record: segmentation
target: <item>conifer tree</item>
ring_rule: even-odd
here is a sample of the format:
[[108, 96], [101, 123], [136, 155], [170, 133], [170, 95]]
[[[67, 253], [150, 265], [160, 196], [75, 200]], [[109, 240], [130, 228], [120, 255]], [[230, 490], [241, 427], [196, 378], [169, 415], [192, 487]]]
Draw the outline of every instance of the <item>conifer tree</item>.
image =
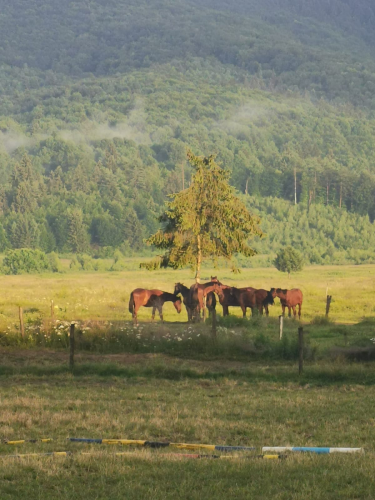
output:
[[274, 262], [275, 267], [282, 272], [287, 272], [289, 278], [291, 271], [295, 272], [303, 270], [303, 259], [300, 253], [292, 248], [291, 246], [287, 246], [279, 252]]
[[86, 228], [83, 221], [83, 216], [81, 210], [77, 209], [72, 209], [68, 214], [68, 220], [69, 232], [68, 241], [71, 251], [77, 253], [81, 253], [87, 250], [88, 244], [88, 236]]
[[37, 204], [36, 200], [38, 195], [35, 191], [34, 181], [35, 181], [30, 157], [25, 154], [19, 163], [15, 164], [12, 174], [11, 180], [12, 190], [12, 201], [13, 199], [12, 208], [19, 213], [32, 213], [36, 208]]
[[[204, 157], [199, 157], [189, 152], [188, 159], [195, 171], [190, 187], [175, 195], [169, 195], [173, 199], [166, 204], [166, 209], [159, 219], [163, 225], [162, 229], [148, 239], [147, 243], [165, 251], [164, 255], [159, 258], [158, 265], [164, 267], [178, 268], [189, 265], [195, 269], [195, 280], [199, 283], [201, 266], [203, 259], [211, 259], [215, 260], [221, 257], [230, 261], [235, 253], [241, 253], [249, 257], [256, 253], [248, 244], [248, 239], [253, 236], [263, 236], [259, 226], [259, 219], [251, 215], [245, 206], [235, 194], [233, 189], [229, 184], [229, 172], [221, 168], [215, 161], [214, 156]], [[155, 261], [142, 266], [152, 270], [156, 267]]]

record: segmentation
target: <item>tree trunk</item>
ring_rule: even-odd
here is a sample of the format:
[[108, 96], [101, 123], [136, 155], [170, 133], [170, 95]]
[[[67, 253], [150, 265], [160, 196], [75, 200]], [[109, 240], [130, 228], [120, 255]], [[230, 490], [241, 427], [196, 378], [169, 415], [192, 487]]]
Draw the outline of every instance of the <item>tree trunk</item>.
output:
[[245, 194], [248, 195], [248, 184], [249, 178], [247, 178], [246, 183], [245, 190]]
[[186, 189], [185, 188], [185, 181], [184, 166], [184, 161], [182, 164], [182, 190]]
[[316, 192], [317, 178], [317, 174], [315, 170], [314, 185], [314, 204], [316, 201]]
[[340, 195], [339, 204], [339, 208], [343, 207], [342, 206], [342, 181], [340, 184]]
[[295, 206], [297, 203], [297, 183], [296, 168], [294, 168], [294, 190]]
[[311, 188], [309, 191], [308, 206], [308, 212], [309, 212], [312, 201], [313, 195], [313, 191]]
[[200, 281], [200, 272], [202, 259], [201, 244], [201, 238], [199, 234], [197, 237], [197, 255], [196, 272], [195, 279], [196, 283], [199, 283]]

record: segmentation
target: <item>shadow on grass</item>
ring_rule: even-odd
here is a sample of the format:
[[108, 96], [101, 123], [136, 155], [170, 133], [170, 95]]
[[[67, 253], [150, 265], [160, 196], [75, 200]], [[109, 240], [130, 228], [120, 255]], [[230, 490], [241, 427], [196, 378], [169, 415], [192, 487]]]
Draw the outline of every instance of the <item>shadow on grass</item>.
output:
[[135, 365], [128, 367], [112, 363], [84, 363], [76, 366], [72, 372], [67, 365], [47, 366], [39, 366], [31, 365], [19, 367], [0, 365], [0, 378], [19, 377], [52, 378], [66, 375], [78, 379], [90, 377], [97, 378], [116, 378], [135, 379], [139, 378], [173, 380], [199, 380], [203, 379], [217, 381], [225, 379], [237, 380], [238, 382], [257, 383], [263, 382], [280, 384], [282, 385], [291, 383], [300, 385], [306, 388], [336, 385], [349, 385], [354, 384], [370, 386], [375, 384], [375, 364], [369, 362], [365, 365], [355, 364], [329, 364], [322, 365], [318, 364], [307, 366], [302, 376], [298, 376], [298, 366], [293, 365], [265, 366], [204, 370], [164, 363], [149, 363], [145, 366]]

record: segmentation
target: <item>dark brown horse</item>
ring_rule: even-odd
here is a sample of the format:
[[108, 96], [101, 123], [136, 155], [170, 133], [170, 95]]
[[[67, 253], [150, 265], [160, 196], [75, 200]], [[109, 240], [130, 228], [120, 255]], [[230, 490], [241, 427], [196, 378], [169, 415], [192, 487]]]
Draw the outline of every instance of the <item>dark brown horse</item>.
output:
[[162, 308], [165, 302], [172, 302], [178, 313], [181, 313], [181, 299], [177, 295], [159, 290], [150, 290], [138, 288], [131, 292], [129, 303], [129, 311], [132, 315], [134, 324], [138, 325], [137, 313], [140, 307], [152, 307], [152, 321], [154, 320], [156, 308], [158, 310], [162, 323], [163, 319]]
[[[256, 302], [256, 306], [261, 314], [263, 314], [263, 308], [265, 309], [267, 317], [269, 313], [268, 305], [273, 305], [275, 295], [272, 295], [271, 291], [269, 291], [262, 289], [258, 290], [252, 287], [245, 287], [243, 288], [237, 289], [243, 291], [249, 290], [255, 293]], [[229, 307], [240, 307], [240, 303], [238, 301], [236, 297], [232, 292], [232, 287], [222, 284], [221, 285], [221, 291], [222, 292], [218, 293], [219, 301], [223, 308], [223, 316], [229, 315]], [[211, 276], [211, 281], [218, 281], [216, 276]], [[253, 314], [253, 308], [252, 311]]]
[[223, 316], [228, 316], [229, 314], [229, 307], [240, 307], [240, 305], [237, 300], [235, 296], [231, 294], [231, 291], [232, 287], [226, 285], [222, 285], [220, 290], [217, 294], [219, 299], [219, 303], [220, 303], [223, 309]]
[[269, 315], [269, 311], [268, 306], [274, 304], [274, 297], [271, 291], [268, 291], [264, 289], [256, 289], [248, 288], [254, 290], [255, 295], [256, 299], [256, 305], [258, 309], [260, 314], [263, 315], [263, 308], [265, 311], [267, 316]]
[[[188, 322], [192, 322], [193, 318], [198, 317], [200, 312], [198, 303], [190, 304], [190, 289], [181, 283], [175, 283], [174, 294], [181, 294], [183, 298], [183, 302], [185, 306], [187, 312], [188, 318]], [[216, 298], [214, 292], [208, 292], [206, 299], [206, 306], [209, 312], [209, 317], [214, 309], [216, 311]]]
[[237, 301], [243, 312], [243, 317], [246, 317], [246, 311], [248, 307], [253, 311], [257, 304], [255, 290], [248, 288], [243, 288], [239, 289], [234, 287], [231, 287], [230, 293]]
[[183, 298], [183, 302], [185, 306], [187, 313], [188, 317], [188, 321], [191, 322], [194, 316], [199, 314], [199, 310], [194, 310], [192, 305], [190, 302], [190, 289], [181, 283], [177, 283], [175, 284], [174, 293], [176, 295], [181, 294]]
[[[221, 283], [217, 281], [213, 281], [206, 283], [202, 284], [196, 283], [190, 287], [189, 302], [194, 311], [198, 311], [198, 317], [200, 320], [200, 311], [203, 311], [203, 320], [205, 320], [205, 311], [206, 307], [207, 297], [210, 292], [214, 292], [218, 293], [221, 288]], [[215, 300], [215, 308], [216, 306], [216, 298]], [[210, 308], [212, 309], [211, 303]]]
[[294, 318], [296, 318], [296, 306], [298, 305], [299, 309], [298, 312], [299, 320], [301, 317], [301, 312], [303, 299], [303, 295], [301, 289], [291, 289], [291, 290], [276, 288], [278, 289], [272, 288], [271, 293], [275, 296], [279, 297], [282, 308], [282, 315], [285, 316], [285, 308], [288, 307], [288, 316], [291, 317], [291, 309], [293, 309]]

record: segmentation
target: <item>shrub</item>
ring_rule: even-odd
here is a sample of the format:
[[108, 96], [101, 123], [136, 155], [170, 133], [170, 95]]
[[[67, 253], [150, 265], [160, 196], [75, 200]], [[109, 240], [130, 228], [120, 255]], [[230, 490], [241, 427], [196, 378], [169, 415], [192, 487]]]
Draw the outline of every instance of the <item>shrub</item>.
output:
[[303, 269], [303, 259], [300, 253], [292, 248], [290, 245], [279, 252], [275, 260], [274, 259], [274, 264], [277, 269], [282, 272], [287, 272], [289, 277], [292, 271], [295, 272], [299, 271]]
[[77, 256], [77, 259], [80, 265], [81, 265], [81, 269], [85, 271], [90, 271], [95, 270], [94, 262], [91, 256], [90, 256], [86, 254], [82, 254]]
[[48, 272], [52, 270], [49, 260], [46, 254], [39, 250], [24, 248], [21, 249], [11, 250], [7, 252], [3, 262], [3, 273], [9, 275], [14, 274], [14, 275], [26, 273], [37, 273]]
[[82, 269], [81, 268], [81, 266], [76, 257], [73, 257], [70, 263], [70, 269], [74, 271]]
[[47, 255], [48, 262], [52, 271], [53, 272], [60, 273], [62, 272], [62, 268], [61, 263], [59, 259], [58, 254], [54, 252], [52, 252]]

